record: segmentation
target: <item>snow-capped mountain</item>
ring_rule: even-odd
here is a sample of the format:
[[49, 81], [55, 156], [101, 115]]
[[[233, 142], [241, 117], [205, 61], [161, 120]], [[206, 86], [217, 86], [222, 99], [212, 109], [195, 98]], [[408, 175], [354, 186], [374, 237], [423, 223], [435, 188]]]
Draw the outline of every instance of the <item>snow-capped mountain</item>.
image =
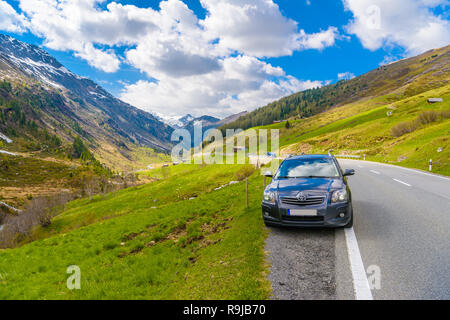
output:
[[173, 128], [176, 129], [182, 128], [188, 124], [188, 123], [194, 119], [193, 115], [188, 114], [184, 116], [167, 116], [157, 112], [151, 112], [152, 116], [153, 115], [159, 120], [167, 124]]
[[[62, 127], [80, 127], [85, 136], [93, 138], [93, 141], [109, 141], [110, 143], [122, 145], [128, 143], [168, 150], [170, 146], [170, 135], [173, 129], [149, 113], [134, 107], [116, 98], [100, 86], [88, 78], [78, 76], [70, 71], [49, 54], [37, 46], [25, 43], [6, 35], [0, 34], [0, 80], [7, 80], [21, 94], [31, 94], [21, 91], [28, 90], [35, 96], [50, 96], [54, 101], [51, 106], [59, 110], [46, 110], [49, 106], [44, 104], [39, 106], [43, 112], [39, 117], [40, 124], [47, 127], [55, 123], [60, 123]], [[29, 89], [24, 89], [23, 84], [27, 84]], [[35, 98], [39, 100], [46, 100], [46, 98]]]

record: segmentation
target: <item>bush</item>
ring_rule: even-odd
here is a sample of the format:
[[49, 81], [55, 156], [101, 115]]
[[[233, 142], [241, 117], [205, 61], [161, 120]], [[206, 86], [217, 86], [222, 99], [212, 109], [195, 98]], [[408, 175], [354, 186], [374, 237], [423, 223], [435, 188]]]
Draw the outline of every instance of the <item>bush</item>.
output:
[[74, 196], [68, 193], [62, 193], [51, 197], [45, 197], [33, 198], [28, 204], [25, 210], [16, 215], [8, 214], [4, 215], [4, 228], [0, 234], [0, 248], [5, 248], [17, 246], [23, 240], [30, 237], [34, 228], [38, 226], [47, 227], [51, 224], [51, 219], [56, 215], [63, 210], [64, 205], [69, 201], [73, 200]]
[[289, 121], [286, 121], [285, 126], [286, 129], [289, 129], [290, 128], [290, 124]]
[[235, 178], [237, 181], [241, 181], [248, 177], [256, 170], [253, 165], [246, 165], [241, 168], [235, 173]]
[[436, 111], [432, 110], [428, 111], [426, 111], [421, 113], [418, 117], [417, 119], [421, 124], [425, 125], [431, 123], [432, 123], [438, 120], [438, 114]]
[[439, 117], [443, 120], [450, 118], [450, 110], [443, 110], [445, 111], [441, 111], [439, 115]]
[[444, 120], [450, 118], [450, 110], [446, 110], [439, 112], [432, 110], [428, 110], [430, 111], [425, 111], [419, 114], [419, 116], [414, 120], [407, 122], [403, 122], [398, 124], [391, 129], [391, 135], [395, 137], [399, 137], [403, 135], [415, 131], [420, 125], [424, 126], [435, 122], [439, 120]]
[[410, 133], [417, 129], [418, 125], [418, 122], [416, 121], [412, 121], [408, 122], [402, 122], [398, 124], [391, 129], [391, 132], [392, 136], [397, 137], [399, 137], [405, 134]]

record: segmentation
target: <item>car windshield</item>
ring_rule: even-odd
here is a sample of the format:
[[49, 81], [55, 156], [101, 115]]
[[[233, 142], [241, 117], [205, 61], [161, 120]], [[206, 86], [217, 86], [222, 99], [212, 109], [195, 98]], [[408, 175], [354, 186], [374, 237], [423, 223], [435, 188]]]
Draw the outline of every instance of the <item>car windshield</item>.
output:
[[338, 170], [333, 160], [329, 158], [319, 158], [315, 159], [295, 159], [284, 161], [278, 171], [275, 178], [303, 178], [307, 177], [314, 178], [321, 178], [338, 177], [339, 175]]

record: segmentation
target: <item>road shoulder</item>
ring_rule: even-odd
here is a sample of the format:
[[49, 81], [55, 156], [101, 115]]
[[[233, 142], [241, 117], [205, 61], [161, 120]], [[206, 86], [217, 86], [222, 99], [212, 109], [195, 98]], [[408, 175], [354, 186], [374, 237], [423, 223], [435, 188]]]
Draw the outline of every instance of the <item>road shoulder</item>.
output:
[[339, 228], [335, 230], [335, 263], [336, 295], [336, 300], [354, 300], [355, 298], [350, 264], [349, 262], [345, 236], [344, 229]]

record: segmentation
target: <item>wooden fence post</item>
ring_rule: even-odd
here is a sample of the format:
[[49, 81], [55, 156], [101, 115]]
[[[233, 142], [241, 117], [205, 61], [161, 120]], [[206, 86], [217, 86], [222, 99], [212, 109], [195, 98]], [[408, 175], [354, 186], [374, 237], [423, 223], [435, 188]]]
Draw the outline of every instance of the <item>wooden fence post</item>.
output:
[[249, 206], [248, 199], [248, 176], [246, 179], [246, 208], [250, 207]]

